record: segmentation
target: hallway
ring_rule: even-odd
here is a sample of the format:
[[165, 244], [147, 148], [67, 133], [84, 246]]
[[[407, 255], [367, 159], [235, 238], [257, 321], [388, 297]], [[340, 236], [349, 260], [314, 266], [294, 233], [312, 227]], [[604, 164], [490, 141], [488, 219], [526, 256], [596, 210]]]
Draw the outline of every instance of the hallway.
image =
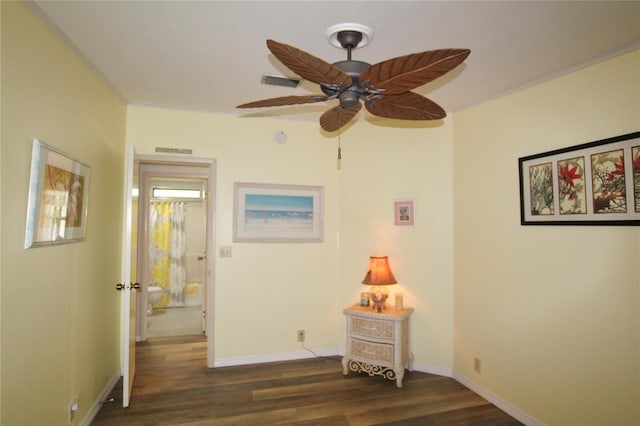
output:
[[152, 338], [178, 336], [195, 336], [203, 334], [203, 314], [201, 306], [185, 306], [187, 307], [165, 308], [157, 308], [153, 310], [153, 315], [147, 317], [147, 337]]

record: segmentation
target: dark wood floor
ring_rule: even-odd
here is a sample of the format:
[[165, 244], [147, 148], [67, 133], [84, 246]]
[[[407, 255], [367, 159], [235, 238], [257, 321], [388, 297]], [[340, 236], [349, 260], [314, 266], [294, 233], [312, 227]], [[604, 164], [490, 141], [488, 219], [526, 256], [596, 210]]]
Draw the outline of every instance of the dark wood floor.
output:
[[401, 389], [397, 388], [394, 381], [353, 373], [343, 376], [339, 357], [322, 358], [210, 369], [206, 368], [206, 340], [198, 337], [159, 338], [137, 345], [137, 370], [130, 407], [122, 408], [121, 382], [110, 395], [115, 401], [105, 403], [94, 420], [93, 425], [327, 425], [335, 426], [352, 425], [521, 425], [516, 420], [451, 378], [417, 372], [407, 372]]

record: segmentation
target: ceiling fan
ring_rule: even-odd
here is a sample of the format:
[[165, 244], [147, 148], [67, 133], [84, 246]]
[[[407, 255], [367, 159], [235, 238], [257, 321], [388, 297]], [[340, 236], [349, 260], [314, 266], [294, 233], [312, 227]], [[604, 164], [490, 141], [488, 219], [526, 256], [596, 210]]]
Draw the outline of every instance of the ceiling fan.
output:
[[363, 38], [363, 34], [360, 30], [345, 29], [336, 33], [337, 40], [342, 48], [347, 49], [347, 60], [331, 64], [298, 48], [272, 40], [267, 40], [267, 47], [282, 63], [302, 78], [320, 85], [322, 94], [277, 97], [241, 104], [236, 108], [251, 108], [306, 104], [338, 99], [340, 104], [328, 110], [320, 118], [320, 125], [325, 131], [332, 132], [338, 130], [349, 122], [361, 109], [363, 100], [366, 109], [372, 114], [381, 117], [405, 120], [436, 120], [446, 117], [446, 112], [438, 104], [421, 95], [410, 91], [447, 73], [463, 62], [470, 53], [470, 49], [442, 49], [415, 53], [390, 59], [373, 65], [351, 59], [351, 51], [359, 45]]

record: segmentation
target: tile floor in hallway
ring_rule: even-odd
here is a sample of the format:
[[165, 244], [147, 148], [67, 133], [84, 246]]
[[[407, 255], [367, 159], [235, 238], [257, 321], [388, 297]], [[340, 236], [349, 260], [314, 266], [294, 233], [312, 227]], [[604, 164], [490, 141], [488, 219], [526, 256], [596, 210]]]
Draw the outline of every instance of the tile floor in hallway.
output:
[[201, 306], [187, 306], [184, 307], [157, 308], [153, 310], [153, 314], [147, 316], [147, 325], [148, 329], [147, 334], [148, 338], [190, 335], [197, 335], [203, 333], [202, 321], [203, 315]]

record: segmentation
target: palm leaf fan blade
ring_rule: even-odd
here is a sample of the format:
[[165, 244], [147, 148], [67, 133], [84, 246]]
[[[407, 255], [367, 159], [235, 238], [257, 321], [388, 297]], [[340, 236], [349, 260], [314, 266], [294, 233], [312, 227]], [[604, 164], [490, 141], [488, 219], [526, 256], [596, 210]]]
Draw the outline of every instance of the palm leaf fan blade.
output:
[[252, 108], [265, 107], [280, 106], [304, 104], [311, 103], [320, 102], [328, 100], [328, 97], [323, 95], [304, 95], [302, 96], [288, 96], [266, 99], [260, 100], [238, 105], [237, 108]]
[[452, 70], [464, 61], [470, 53], [470, 49], [441, 49], [416, 53], [394, 58], [373, 65], [362, 73], [360, 77], [361, 82], [367, 81], [377, 89], [382, 89], [386, 95], [407, 92], [434, 80]]
[[386, 96], [374, 102], [366, 102], [365, 105], [367, 110], [372, 114], [380, 117], [405, 120], [435, 120], [444, 118], [447, 115], [444, 109], [434, 102], [427, 98], [418, 94], [411, 92], [408, 92], [397, 95], [392, 95]]
[[320, 125], [325, 131], [332, 132], [338, 130], [350, 121], [360, 110], [362, 106], [359, 102], [352, 107], [346, 108], [337, 106], [325, 112], [320, 118]]
[[317, 57], [295, 47], [268, 39], [267, 44], [270, 51], [285, 65], [291, 70], [301, 77], [309, 81], [319, 84], [343, 84], [345, 88], [351, 86], [352, 82], [351, 78], [343, 71], [337, 67]]

